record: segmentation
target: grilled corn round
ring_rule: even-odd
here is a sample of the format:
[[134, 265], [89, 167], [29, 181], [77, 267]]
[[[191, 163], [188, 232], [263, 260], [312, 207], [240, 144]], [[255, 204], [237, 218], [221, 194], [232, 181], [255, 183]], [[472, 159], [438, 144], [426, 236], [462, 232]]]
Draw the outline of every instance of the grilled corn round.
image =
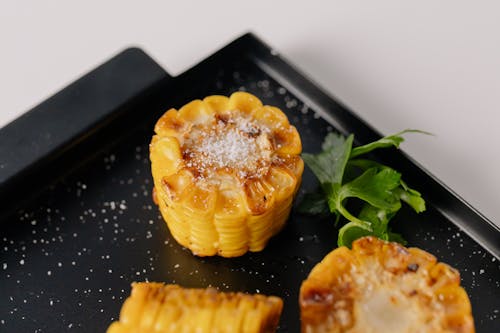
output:
[[276, 107], [264, 106], [258, 98], [246, 92], [236, 92], [229, 97], [219, 96], [209, 96], [202, 100], [194, 100], [178, 110], [170, 109], [158, 120], [150, 146], [150, 154], [156, 201], [172, 235], [178, 243], [190, 249], [195, 255], [233, 257], [242, 255], [248, 251], [261, 251], [270, 238], [282, 229], [289, 215], [293, 198], [299, 187], [304, 166], [300, 155], [302, 147], [299, 135], [295, 127], [290, 124], [285, 114]]
[[283, 306], [282, 300], [276, 296], [253, 295], [238, 293], [227, 293], [217, 292], [214, 288], [202, 289], [185, 289], [177, 285], [165, 285], [161, 283], [134, 283], [130, 297], [125, 301], [120, 312], [120, 320], [112, 323], [106, 333], [165, 333], [169, 332], [198, 333], [271, 333], [276, 331]]
[[302, 332], [312, 333], [321, 332], [402, 332], [464, 332], [474, 332], [474, 327], [469, 298], [460, 284], [459, 273], [448, 265], [438, 262], [434, 256], [417, 248], [405, 248], [399, 244], [386, 242], [373, 237], [365, 237], [354, 242], [351, 250], [343, 246], [333, 251], [314, 267], [309, 276], [302, 284], [300, 292], [300, 300]]

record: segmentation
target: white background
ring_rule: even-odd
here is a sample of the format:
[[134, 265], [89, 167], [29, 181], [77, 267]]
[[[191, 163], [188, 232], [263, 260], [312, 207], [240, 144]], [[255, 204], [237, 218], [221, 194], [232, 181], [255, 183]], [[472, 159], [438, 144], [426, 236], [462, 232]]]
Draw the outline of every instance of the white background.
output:
[[243, 33], [251, 30], [281, 53], [286, 58], [382, 133], [389, 134], [407, 128], [417, 128], [436, 133], [435, 137], [411, 135], [401, 148], [491, 220], [500, 225], [500, 92], [500, 1], [295, 1], [258, 1], [96, 1], [1, 1], [0, 5], [0, 127], [45, 99], [125, 47], [133, 45], [141, 47], [173, 75], [179, 74]]

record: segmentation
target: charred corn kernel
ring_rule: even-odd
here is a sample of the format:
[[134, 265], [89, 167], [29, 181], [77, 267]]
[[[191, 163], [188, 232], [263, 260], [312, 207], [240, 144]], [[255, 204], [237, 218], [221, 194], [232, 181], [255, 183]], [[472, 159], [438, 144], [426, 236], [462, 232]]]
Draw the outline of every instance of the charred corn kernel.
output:
[[469, 297], [460, 285], [459, 272], [444, 263], [438, 263], [434, 256], [418, 248], [406, 248], [399, 244], [386, 242], [373, 237], [364, 237], [352, 243], [352, 251], [345, 247], [338, 248], [331, 252], [318, 264], [313, 268], [309, 276], [302, 284], [299, 297], [302, 332], [312, 333], [321, 332], [402, 332], [458, 332], [475, 332]]
[[302, 149], [300, 137], [295, 127], [290, 124], [285, 114], [276, 107], [264, 106], [258, 98], [246, 92], [237, 92], [228, 97], [215, 95], [191, 102], [178, 109], [171, 109], [162, 116], [155, 125], [155, 132], [150, 145], [150, 157], [156, 200], [162, 215], [175, 240], [198, 256], [220, 255], [226, 257], [240, 256], [249, 251], [261, 251], [271, 237], [283, 228], [291, 210], [293, 199], [299, 188], [304, 167], [300, 154]]
[[278, 325], [283, 305], [282, 299], [273, 296], [253, 295], [238, 293], [226, 293], [218, 292], [214, 289], [185, 289], [177, 285], [165, 285], [161, 283], [133, 283], [130, 297], [126, 299], [121, 309], [119, 321], [113, 322], [109, 327], [106, 333], [159, 333], [172, 332], [195, 333], [236, 333], [240, 332], [244, 333], [275, 332]]

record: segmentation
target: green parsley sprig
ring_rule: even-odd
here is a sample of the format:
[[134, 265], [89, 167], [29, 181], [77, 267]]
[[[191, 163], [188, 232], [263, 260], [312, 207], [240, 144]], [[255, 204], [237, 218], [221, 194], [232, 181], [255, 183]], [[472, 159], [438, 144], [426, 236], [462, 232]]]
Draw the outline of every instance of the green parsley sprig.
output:
[[[406, 202], [417, 214], [426, 210], [425, 202], [420, 193], [407, 185], [401, 178], [401, 174], [392, 168], [372, 160], [363, 158], [364, 155], [376, 149], [394, 147], [399, 148], [400, 144], [404, 141], [403, 134], [413, 132], [430, 134], [419, 130], [405, 130], [365, 145], [353, 148], [354, 134], [345, 137], [337, 133], [328, 133], [322, 145], [322, 152], [318, 154], [302, 153], [303, 159], [319, 180], [321, 189], [319, 193], [307, 193], [299, 206], [299, 212], [314, 214], [335, 214], [335, 223], [339, 223], [341, 216], [347, 219], [347, 223], [340, 228], [337, 242], [339, 246], [350, 246], [355, 239], [368, 235], [372, 235], [385, 240], [406, 243], [401, 235], [392, 232], [388, 224], [402, 206], [401, 202]], [[356, 198], [361, 202], [361, 206], [357, 214], [347, 209], [347, 202], [352, 198]]]

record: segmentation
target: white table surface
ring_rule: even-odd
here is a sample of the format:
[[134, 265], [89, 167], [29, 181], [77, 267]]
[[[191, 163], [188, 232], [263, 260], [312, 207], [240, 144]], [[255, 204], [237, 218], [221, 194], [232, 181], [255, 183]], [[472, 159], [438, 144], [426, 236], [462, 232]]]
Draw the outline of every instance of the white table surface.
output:
[[144, 1], [140, 2], [114, 1], [7, 1], [0, 2], [0, 126], [4, 125], [122, 49], [132, 45], [141, 47], [173, 75], [179, 74], [245, 32], [252, 31], [280, 52], [287, 59], [382, 133], [389, 134], [407, 128], [416, 128], [436, 133], [435, 137], [411, 135], [401, 148], [493, 222], [500, 226], [500, 72], [500, 1], [302, 1], [300, 6], [292, 5], [293, 1]]

